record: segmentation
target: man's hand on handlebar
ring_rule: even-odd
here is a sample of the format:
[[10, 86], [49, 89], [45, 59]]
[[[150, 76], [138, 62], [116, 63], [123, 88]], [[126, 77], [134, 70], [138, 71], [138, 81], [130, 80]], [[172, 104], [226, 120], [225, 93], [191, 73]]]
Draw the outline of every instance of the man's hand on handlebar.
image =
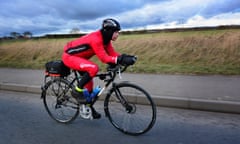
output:
[[137, 57], [135, 56], [123, 54], [118, 57], [118, 62], [117, 64], [113, 64], [109, 63], [107, 69], [109, 71], [117, 71], [120, 67], [121, 69], [121, 71], [126, 69], [129, 65], [133, 65], [137, 60]]
[[137, 59], [137, 57], [135, 56], [125, 54], [121, 54], [123, 55], [118, 56], [117, 63], [118, 64], [125, 66], [133, 65], [136, 61]]

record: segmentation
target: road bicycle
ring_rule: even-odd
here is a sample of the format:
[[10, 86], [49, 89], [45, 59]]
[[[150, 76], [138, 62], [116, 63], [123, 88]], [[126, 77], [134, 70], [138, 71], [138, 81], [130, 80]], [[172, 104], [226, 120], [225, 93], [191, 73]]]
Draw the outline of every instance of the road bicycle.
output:
[[101, 95], [105, 95], [104, 102], [104, 109], [105, 115], [113, 126], [122, 132], [126, 134], [135, 136], [143, 134], [147, 132], [152, 128], [155, 123], [156, 119], [156, 107], [150, 95], [144, 89], [137, 85], [126, 81], [119, 82], [115, 82], [115, 78], [123, 72], [128, 68], [128, 66], [116, 65], [113, 67], [109, 67], [106, 72], [95, 75], [101, 80], [104, 81], [104, 86], [97, 95], [97, 96], [93, 98], [91, 102], [83, 103], [78, 102], [71, 94], [72, 90], [81, 77], [81, 72], [71, 70], [71, 76], [52, 76], [46, 75], [44, 82], [44, 86], [42, 86], [42, 93], [41, 97], [47, 112], [55, 121], [62, 123], [69, 123], [76, 119], [79, 115], [85, 119], [92, 119], [91, 111], [91, 107]]

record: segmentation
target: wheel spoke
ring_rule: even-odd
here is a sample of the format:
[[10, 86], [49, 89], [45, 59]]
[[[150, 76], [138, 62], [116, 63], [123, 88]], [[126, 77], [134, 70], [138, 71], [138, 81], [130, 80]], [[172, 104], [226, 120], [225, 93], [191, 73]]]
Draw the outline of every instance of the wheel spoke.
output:
[[71, 96], [71, 87], [68, 81], [60, 78], [61, 79], [56, 79], [46, 84], [47, 86], [45, 90], [45, 94], [43, 98], [44, 104], [45, 107], [49, 115], [55, 120], [62, 123], [67, 123], [72, 121], [78, 116], [79, 110], [79, 105], [75, 99]]
[[148, 93], [138, 86], [128, 83], [121, 83], [116, 86], [114, 90], [112, 90], [112, 93], [108, 95], [105, 101], [105, 110], [109, 117], [110, 122], [118, 129], [123, 132], [132, 135], [139, 135], [144, 133], [150, 130], [154, 124], [156, 119], [156, 108], [151, 98]]

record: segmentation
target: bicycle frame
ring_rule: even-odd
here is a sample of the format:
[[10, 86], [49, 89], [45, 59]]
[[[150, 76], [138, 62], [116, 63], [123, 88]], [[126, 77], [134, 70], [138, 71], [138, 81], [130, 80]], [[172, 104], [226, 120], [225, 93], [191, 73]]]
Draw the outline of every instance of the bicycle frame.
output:
[[[125, 71], [126, 70], [128, 66], [121, 67], [123, 66], [120, 65], [116, 65], [116, 67], [112, 68], [108, 68], [108, 71], [104, 73], [97, 74], [95, 77], [97, 77], [101, 80], [105, 82], [105, 85], [104, 86], [95, 98], [92, 103], [93, 105], [96, 101], [108, 87], [111, 83], [113, 88], [116, 87], [113, 85], [115, 85], [114, 81], [118, 73], [121, 78], [121, 73]], [[81, 72], [79, 72], [75, 70], [73, 70], [74, 75], [74, 79], [71, 82], [71, 84], [72, 86], [75, 81], [79, 81], [79, 80], [81, 76]], [[117, 96], [120, 101], [126, 106], [124, 103], [126, 103], [125, 101], [123, 102], [124, 101], [120, 98], [119, 94], [121, 93], [119, 91], [118, 94], [116, 93]]]

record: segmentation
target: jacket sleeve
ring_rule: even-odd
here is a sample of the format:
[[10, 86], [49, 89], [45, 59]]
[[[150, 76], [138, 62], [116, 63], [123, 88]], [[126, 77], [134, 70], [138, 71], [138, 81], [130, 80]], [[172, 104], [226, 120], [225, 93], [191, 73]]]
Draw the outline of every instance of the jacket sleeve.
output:
[[119, 53], [115, 51], [112, 45], [112, 43], [109, 43], [106, 48], [105, 47], [107, 54], [108, 52], [108, 55], [116, 57], [120, 55]]
[[[117, 62], [117, 54], [114, 53], [111, 49], [110, 47], [110, 51], [105, 50], [104, 46], [101, 41], [96, 42], [96, 40], [93, 44], [92, 42], [92, 48], [97, 57], [104, 63], [112, 63], [116, 64]], [[114, 55], [111, 55], [112, 54]]]

